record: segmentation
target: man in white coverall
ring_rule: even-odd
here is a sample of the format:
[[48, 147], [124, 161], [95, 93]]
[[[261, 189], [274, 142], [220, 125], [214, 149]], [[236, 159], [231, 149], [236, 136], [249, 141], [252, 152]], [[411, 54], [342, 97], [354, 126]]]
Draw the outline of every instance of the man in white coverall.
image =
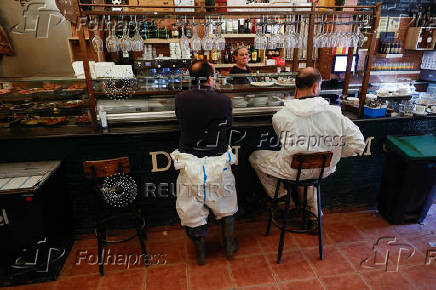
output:
[[[340, 107], [331, 105], [324, 99], [319, 96], [322, 81], [319, 71], [310, 66], [300, 71], [296, 78], [296, 89], [294, 99], [285, 102], [285, 107], [272, 116], [272, 124], [282, 146], [280, 151], [262, 150], [255, 151], [250, 155], [249, 159], [268, 195], [273, 198], [278, 178], [292, 180], [296, 180], [297, 169], [291, 168], [292, 159], [294, 154], [299, 153], [331, 151], [333, 154], [330, 167], [325, 169], [323, 177], [326, 177], [335, 171], [337, 162], [343, 157], [354, 156], [363, 152], [365, 145], [363, 136], [357, 126], [350, 120], [342, 115]], [[317, 214], [317, 206], [316, 189], [308, 187], [308, 209]], [[300, 180], [318, 178], [320, 173], [319, 169], [302, 169]], [[282, 182], [279, 194], [279, 198], [287, 194]], [[303, 195], [303, 187], [298, 187], [298, 191], [301, 200]]]
[[175, 168], [180, 171], [177, 181], [177, 195], [176, 208], [182, 224], [185, 228], [188, 236], [193, 240], [196, 250], [197, 263], [201, 265], [205, 263], [205, 237], [207, 233], [207, 219], [210, 208], [218, 221], [222, 220], [222, 232], [227, 258], [232, 258], [234, 253], [239, 249], [234, 236], [234, 221], [233, 216], [238, 210], [235, 180], [230, 165], [235, 163], [236, 159], [229, 146], [229, 135], [232, 124], [232, 103], [230, 97], [218, 93], [214, 90], [215, 84], [215, 70], [212, 64], [205, 62], [196, 62], [190, 69], [190, 74], [194, 79], [194, 85], [200, 84], [197, 88], [178, 94], [175, 99], [175, 110], [180, 126], [180, 132], [179, 149], [171, 153]]

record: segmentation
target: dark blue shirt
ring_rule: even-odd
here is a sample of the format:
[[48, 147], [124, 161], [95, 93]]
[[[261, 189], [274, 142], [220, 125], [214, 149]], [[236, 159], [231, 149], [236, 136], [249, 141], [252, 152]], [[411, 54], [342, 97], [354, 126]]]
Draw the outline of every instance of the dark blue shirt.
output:
[[212, 88], [208, 86], [202, 86], [201, 88], [179, 93], [175, 98], [175, 112], [179, 122], [181, 133], [179, 143], [179, 151], [192, 154], [199, 157], [220, 155], [226, 151], [229, 144], [229, 136], [232, 124], [232, 104], [231, 100], [228, 96], [218, 93]]

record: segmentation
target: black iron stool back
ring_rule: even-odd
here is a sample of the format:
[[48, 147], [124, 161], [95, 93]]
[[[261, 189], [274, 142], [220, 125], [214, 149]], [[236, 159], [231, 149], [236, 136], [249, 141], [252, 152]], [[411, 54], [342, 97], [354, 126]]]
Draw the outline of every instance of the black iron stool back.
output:
[[[146, 238], [146, 224], [142, 212], [132, 203], [129, 204], [129, 211], [121, 213], [117, 212], [118, 213], [111, 212], [111, 208], [107, 202], [103, 197], [100, 186], [104, 178], [109, 178], [118, 174], [122, 175], [130, 173], [130, 163], [128, 157], [120, 157], [120, 158], [92, 161], [87, 161], [83, 162], [83, 170], [86, 177], [94, 181], [94, 189], [98, 197], [98, 209], [96, 215], [97, 223], [96, 234], [98, 245], [98, 259], [99, 271], [102, 276], [104, 273], [103, 248], [109, 243], [119, 243], [129, 241], [137, 236], [139, 240], [144, 258], [145, 265], [148, 265], [148, 256], [146, 250], [144, 239]], [[122, 216], [129, 216], [135, 218], [136, 233], [126, 238], [119, 240], [106, 240], [106, 230], [111, 221], [119, 219]]]
[[[269, 211], [269, 219], [268, 221], [266, 235], [269, 234], [271, 223], [272, 223], [281, 229], [281, 233], [278, 250], [277, 264], [281, 263], [280, 262], [284, 245], [284, 236], [286, 231], [301, 233], [306, 233], [311, 229], [306, 229], [308, 216], [311, 216], [315, 218], [318, 224], [319, 251], [320, 255], [320, 259], [323, 259], [323, 245], [322, 228], [321, 205], [321, 196], [320, 185], [324, 174], [325, 168], [329, 167], [332, 159], [333, 153], [329, 151], [324, 152], [308, 153], [299, 153], [294, 155], [290, 167], [297, 170], [296, 180], [292, 180], [278, 179], [272, 207]], [[287, 229], [288, 217], [291, 197], [292, 195], [296, 207], [301, 209], [302, 215], [301, 230], [293, 230]], [[287, 190], [283, 220], [281, 224], [275, 221], [273, 215], [274, 208], [277, 206], [279, 190], [282, 182]], [[307, 190], [309, 186], [317, 186], [317, 211], [318, 215], [316, 216], [310, 211], [307, 210]], [[320, 173], [317, 179], [306, 179], [300, 180], [304, 169], [320, 169]], [[295, 188], [297, 186], [304, 186], [303, 208], [300, 208], [299, 196]]]

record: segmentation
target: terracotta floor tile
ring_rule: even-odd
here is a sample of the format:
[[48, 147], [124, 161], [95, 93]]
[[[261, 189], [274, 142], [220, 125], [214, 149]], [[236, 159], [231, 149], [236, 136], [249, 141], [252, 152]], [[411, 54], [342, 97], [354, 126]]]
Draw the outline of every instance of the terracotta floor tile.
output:
[[388, 290], [396, 289], [394, 290], [409, 289], [416, 289], [408, 283], [406, 279], [404, 279], [400, 272], [371, 271], [373, 272], [366, 272], [362, 273], [363, 276], [367, 283], [375, 290], [384, 290], [384, 289]]
[[367, 267], [360, 265], [367, 257], [371, 262], [374, 256], [374, 252], [372, 243], [368, 242], [362, 242], [361, 244], [347, 245], [341, 246], [337, 248], [349, 259], [349, 260], [356, 271], [366, 271], [376, 269], [380, 269], [378, 270], [384, 269], [384, 266], [375, 266], [371, 268], [369, 262], [365, 264]]
[[57, 283], [58, 282], [43, 282], [45, 283], [40, 283], [24, 285], [12, 287], [0, 288], [0, 289], [11, 290], [52, 290], [56, 289]]
[[300, 251], [291, 252], [283, 253], [280, 265], [276, 263], [277, 259], [277, 254], [272, 254], [268, 255], [269, 262], [273, 270], [277, 275], [279, 281], [285, 281], [315, 278], [315, 274], [309, 264], [304, 258]]
[[[260, 236], [255, 236], [258, 241], [260, 245], [262, 250], [266, 253], [277, 253], [280, 237], [280, 232], [277, 230], [272, 230], [269, 236], [262, 235]], [[283, 251], [289, 251], [298, 250], [297, 245], [291, 234], [288, 232], [286, 232], [285, 235], [284, 243], [284, 247]]]
[[430, 234], [434, 234], [433, 230], [431, 225], [427, 224], [428, 225], [414, 224], [406, 224], [404, 225], [395, 225], [394, 228], [396, 232], [401, 236], [399, 237], [406, 237], [415, 238], [419, 236], [429, 235]]
[[259, 255], [257, 256], [246, 257], [240, 258], [236, 258], [230, 261], [230, 265], [233, 277], [236, 283], [236, 287], [241, 287], [260, 284], [269, 283], [274, 281], [272, 274], [263, 255]]
[[347, 261], [339, 252], [335, 247], [331, 247], [324, 250], [324, 260], [319, 260], [319, 254], [318, 249], [303, 249], [304, 254], [308, 257], [310, 262], [315, 268], [319, 276], [325, 276], [341, 274], [355, 271]]
[[282, 283], [280, 286], [281, 289], [285, 290], [289, 290], [293, 289], [297, 290], [308, 289], [312, 290], [323, 289], [322, 285], [320, 283], [317, 279], [311, 279], [313, 280], [299, 281], [290, 282]]
[[[318, 235], [308, 234], [292, 234], [292, 235], [296, 241], [298, 243], [299, 247], [304, 248], [318, 247]], [[334, 245], [334, 242], [332, 238], [324, 231], [323, 232], [323, 245], [325, 246], [329, 246]]]
[[240, 289], [249, 290], [275, 290], [279, 289], [277, 285], [273, 284], [265, 284], [261, 285], [249, 287], [240, 288]]
[[166, 260], [166, 264], [172, 264], [186, 262], [185, 244], [185, 240], [178, 240], [180, 241], [156, 242], [152, 242], [148, 243], [148, 253], [152, 255], [160, 255], [164, 256]]
[[324, 228], [328, 235], [333, 239], [335, 243], [347, 243], [351, 242], [364, 241], [366, 238], [362, 235], [359, 232], [354, 226], [346, 224], [333, 224], [329, 225], [326, 225]]
[[327, 288], [328, 289], [346, 290], [365, 289], [370, 289], [360, 277], [359, 275], [355, 274], [348, 274], [343, 276], [329, 277], [321, 278], [322, 281]]
[[146, 289], [172, 290], [183, 289], [187, 289], [187, 264], [181, 264], [179, 265], [158, 266], [147, 268], [146, 279]]
[[149, 231], [147, 234], [147, 241], [150, 242], [161, 241], [165, 241], [182, 240], [186, 238], [186, 234], [185, 231], [181, 229], [182, 230], [171, 230], [153, 231]]
[[90, 239], [76, 240], [74, 243], [73, 247], [76, 249], [84, 249], [82, 250], [97, 248], [97, 240], [95, 237]]
[[412, 285], [417, 289], [435, 289], [436, 281], [436, 270], [432, 267], [425, 265], [420, 265], [422, 266], [412, 267], [399, 270], [403, 275], [411, 281]]
[[188, 266], [188, 273], [190, 281], [190, 289], [194, 290], [211, 289], [209, 290], [218, 289], [229, 289], [233, 287], [232, 281], [228, 269], [228, 265], [225, 259], [219, 260], [209, 260], [205, 265], [199, 266], [193, 260]]
[[384, 237], [392, 236], [395, 237], [399, 237], [398, 233], [395, 231], [394, 226], [390, 225], [387, 221], [383, 220], [379, 219], [381, 220], [377, 220], [369, 222], [358, 222], [353, 225], [363, 234], [363, 235], [367, 237], [367, 239], [373, 242], [376, 242], [379, 238]]
[[105, 273], [105, 275], [102, 279], [100, 290], [115, 290], [120, 289], [120, 285], [124, 289], [142, 289], [145, 285], [145, 275], [146, 271], [145, 270], [136, 270], [117, 272], [113, 272]]
[[70, 290], [85, 289], [90, 290], [97, 289], [98, 285], [100, 281], [100, 275], [96, 274], [98, 275], [90, 275], [84, 276], [70, 277], [59, 280], [57, 286], [56, 290]]
[[239, 232], [235, 235], [239, 245], [239, 249], [235, 257], [246, 255], [257, 254], [261, 253], [261, 249], [255, 235], [250, 232], [251, 233], [245, 232]]

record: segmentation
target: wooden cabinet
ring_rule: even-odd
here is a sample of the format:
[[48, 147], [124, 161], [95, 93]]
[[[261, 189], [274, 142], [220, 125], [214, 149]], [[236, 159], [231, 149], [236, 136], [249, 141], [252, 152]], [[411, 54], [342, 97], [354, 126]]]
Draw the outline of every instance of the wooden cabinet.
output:
[[[129, 5], [132, 5], [137, 6], [139, 2], [139, 6], [174, 6], [174, 1], [172, 0], [129, 0]], [[135, 11], [149, 11], [168, 12], [174, 12], [174, 8], [129, 8]]]

